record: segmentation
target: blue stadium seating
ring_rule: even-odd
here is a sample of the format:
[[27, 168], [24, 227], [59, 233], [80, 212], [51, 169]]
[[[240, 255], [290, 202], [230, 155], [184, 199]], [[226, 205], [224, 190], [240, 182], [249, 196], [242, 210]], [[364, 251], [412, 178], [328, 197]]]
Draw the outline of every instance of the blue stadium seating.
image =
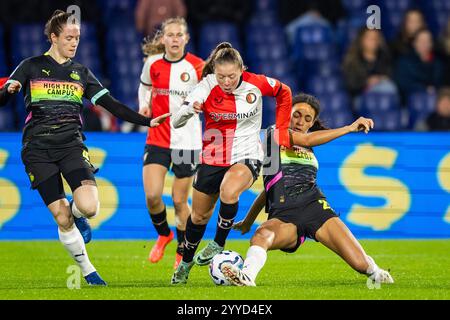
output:
[[349, 16], [355, 16], [363, 14], [365, 14], [367, 7], [370, 5], [369, 0], [342, 0], [342, 4]]
[[239, 33], [236, 25], [232, 23], [228, 22], [207, 22], [200, 27], [199, 38], [203, 40], [201, 42], [199, 45], [199, 53], [202, 58], [207, 58], [211, 52], [217, 45], [219, 43], [225, 41], [229, 42], [239, 51], [241, 51], [241, 46], [239, 37]]
[[436, 94], [432, 93], [422, 92], [418, 92], [409, 96], [407, 100], [407, 108], [409, 112], [409, 128], [413, 129], [417, 123], [423, 120], [431, 113], [435, 110], [436, 102]]
[[15, 25], [12, 30], [12, 32], [15, 36], [11, 38], [12, 44], [12, 52], [13, 64], [15, 68], [20, 62], [26, 58], [33, 56], [37, 56], [43, 54], [51, 47], [45, 36], [43, 32], [42, 24], [24, 24], [22, 25]]
[[6, 57], [6, 54], [4, 48], [4, 43], [5, 45], [4, 38], [4, 31], [1, 25], [0, 26], [0, 77], [6, 77], [8, 72]]
[[256, 11], [254, 12], [261, 13], [276, 13], [278, 8], [277, 0], [253, 0], [252, 3], [252, 9]]
[[396, 130], [404, 128], [403, 118], [398, 94], [369, 92], [362, 96], [357, 106], [358, 112], [363, 116], [374, 119], [375, 125], [375, 130], [388, 131]]
[[343, 81], [340, 77], [334, 76], [309, 76], [307, 81], [306, 86], [307, 91], [314, 95], [331, 94], [337, 93], [343, 91]]
[[320, 117], [328, 127], [332, 128], [336, 128], [344, 126], [349, 124], [354, 121], [354, 116], [351, 107], [351, 101], [348, 95], [344, 91], [340, 91], [332, 94], [321, 94], [317, 95], [321, 105], [321, 112]]

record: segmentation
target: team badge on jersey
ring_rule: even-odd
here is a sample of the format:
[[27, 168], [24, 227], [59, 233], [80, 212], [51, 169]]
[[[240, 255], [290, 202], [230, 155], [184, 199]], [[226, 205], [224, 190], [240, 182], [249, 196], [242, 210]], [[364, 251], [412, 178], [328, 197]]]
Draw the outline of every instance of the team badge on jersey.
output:
[[223, 97], [215, 97], [214, 100], [215, 103], [218, 104], [222, 104], [223, 100]]
[[181, 74], [180, 79], [184, 82], [188, 82], [190, 80], [190, 76], [189, 73], [185, 72]]
[[78, 81], [80, 80], [80, 77], [77, 71], [72, 71], [72, 74], [71, 72], [70, 76], [73, 80]]
[[249, 104], [252, 104], [256, 102], [257, 98], [257, 96], [253, 93], [249, 93], [248, 95], [247, 93], [246, 100]]
[[276, 86], [276, 82], [273, 78], [267, 77], [266, 77], [268, 82], [270, 86], [274, 88]]

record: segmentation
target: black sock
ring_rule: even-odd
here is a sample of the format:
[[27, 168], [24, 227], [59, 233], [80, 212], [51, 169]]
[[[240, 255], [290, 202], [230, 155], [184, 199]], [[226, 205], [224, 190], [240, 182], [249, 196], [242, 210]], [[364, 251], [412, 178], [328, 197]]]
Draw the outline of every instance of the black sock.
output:
[[185, 231], [179, 230], [178, 228], [176, 229], [178, 245], [177, 246], [177, 250], [176, 252], [181, 255], [183, 255], [183, 250], [185, 235]]
[[170, 229], [167, 222], [166, 208], [164, 208], [164, 209], [161, 213], [157, 214], [150, 214], [151, 219], [154, 226], [158, 234], [162, 236], [167, 236], [169, 235], [171, 230]]
[[217, 227], [215, 236], [214, 241], [222, 247], [224, 247], [226, 239], [227, 238], [233, 224], [235, 218], [237, 214], [238, 210], [239, 203], [231, 204], [227, 204], [222, 202], [220, 207]]
[[206, 230], [206, 225], [197, 225], [193, 223], [190, 215], [186, 224], [185, 238], [184, 242], [183, 261], [187, 263], [193, 262], [192, 261], [195, 253]]

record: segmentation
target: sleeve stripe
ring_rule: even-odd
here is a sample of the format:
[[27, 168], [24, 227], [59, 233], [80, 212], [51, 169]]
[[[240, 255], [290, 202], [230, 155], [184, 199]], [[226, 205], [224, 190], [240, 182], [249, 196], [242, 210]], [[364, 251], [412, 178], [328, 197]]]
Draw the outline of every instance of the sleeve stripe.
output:
[[91, 100], [92, 104], [94, 104], [95, 105], [98, 99], [102, 97], [104, 95], [109, 93], [109, 90], [105, 88], [105, 89], [102, 90], [95, 95]]
[[282, 89], [283, 84], [280, 82], [280, 86], [275, 96], [276, 97], [279, 95]]
[[140, 79], [140, 83], [146, 86], [152, 87], [152, 84], [148, 84], [144, 82], [141, 80]]

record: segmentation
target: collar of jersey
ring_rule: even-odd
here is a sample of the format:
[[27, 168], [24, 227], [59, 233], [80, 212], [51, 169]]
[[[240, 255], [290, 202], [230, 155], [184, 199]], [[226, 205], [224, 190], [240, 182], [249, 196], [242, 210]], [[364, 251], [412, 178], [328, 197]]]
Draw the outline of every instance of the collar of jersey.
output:
[[72, 61], [69, 57], [69, 60], [61, 64], [56, 61], [49, 53], [48, 51], [44, 53], [44, 56], [47, 56], [51, 61], [60, 66], [65, 66], [72, 62]]
[[187, 53], [186, 51], [181, 58], [175, 61], [171, 61], [166, 58], [166, 54], [164, 52], [163, 59], [163, 60], [169, 63], [177, 63], [181, 61], [186, 57]]

